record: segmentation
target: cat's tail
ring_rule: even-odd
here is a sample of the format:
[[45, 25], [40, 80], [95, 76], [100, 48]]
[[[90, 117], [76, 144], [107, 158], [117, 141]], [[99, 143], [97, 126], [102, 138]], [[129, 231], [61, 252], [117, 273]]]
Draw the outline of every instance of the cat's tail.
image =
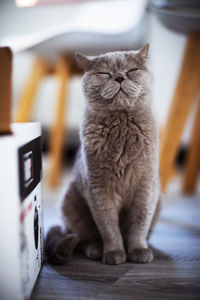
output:
[[77, 245], [79, 240], [76, 234], [70, 233], [64, 233], [59, 225], [51, 228], [47, 234], [44, 247], [44, 260], [51, 264], [63, 264], [67, 262], [71, 257]]

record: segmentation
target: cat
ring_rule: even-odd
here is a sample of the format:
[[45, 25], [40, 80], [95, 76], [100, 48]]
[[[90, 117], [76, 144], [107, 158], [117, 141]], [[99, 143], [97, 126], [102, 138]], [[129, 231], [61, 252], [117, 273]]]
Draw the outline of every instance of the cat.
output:
[[101, 259], [104, 264], [123, 264], [127, 259], [132, 262], [147, 263], [153, 261], [153, 254], [147, 243], [148, 238], [158, 215], [160, 207], [159, 159], [158, 130], [151, 107], [152, 98], [151, 91], [151, 74], [147, 66], [149, 43], [140, 50], [136, 51], [117, 51], [95, 56], [87, 56], [77, 53], [76, 58], [79, 64], [84, 69], [83, 84], [83, 89], [86, 101], [86, 109], [80, 131], [80, 138], [81, 142], [76, 159], [72, 178], [63, 200], [62, 211], [65, 229], [64, 233], [58, 226], [51, 229], [46, 239], [46, 252], [50, 262], [57, 263], [67, 261], [76, 247], [82, 250], [89, 259]]

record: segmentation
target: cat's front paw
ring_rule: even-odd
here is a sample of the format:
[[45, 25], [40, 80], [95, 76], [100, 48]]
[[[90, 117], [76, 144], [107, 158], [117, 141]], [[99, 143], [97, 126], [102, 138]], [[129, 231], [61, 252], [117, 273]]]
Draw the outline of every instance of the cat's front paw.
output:
[[128, 260], [132, 262], [141, 263], [148, 263], [152, 261], [154, 257], [152, 252], [151, 249], [147, 248], [138, 248], [134, 249], [128, 253]]
[[104, 253], [103, 258], [103, 263], [111, 265], [115, 265], [124, 263], [125, 262], [127, 258], [126, 254], [124, 250], [112, 250], [114, 251], [109, 251]]

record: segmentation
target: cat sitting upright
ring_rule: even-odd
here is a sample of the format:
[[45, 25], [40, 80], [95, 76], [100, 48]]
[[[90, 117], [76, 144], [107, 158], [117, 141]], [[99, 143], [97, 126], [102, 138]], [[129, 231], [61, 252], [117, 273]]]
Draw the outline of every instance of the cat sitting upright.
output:
[[152, 261], [154, 255], [146, 242], [158, 214], [160, 203], [158, 136], [158, 129], [152, 112], [151, 103], [152, 99], [151, 90], [151, 76], [146, 64], [149, 45], [146, 45], [143, 49], [136, 51], [113, 52], [94, 57], [76, 54], [76, 59], [84, 70], [83, 83], [83, 89], [87, 105], [80, 133], [81, 144], [77, 155], [72, 179], [63, 200], [62, 211], [64, 219], [65, 233], [58, 227], [51, 229], [46, 239], [46, 252], [50, 262], [57, 263], [66, 261], [72, 253], [77, 243], [79, 248], [91, 259], [100, 259], [107, 264], [120, 264], [128, 260], [134, 262], [146, 263]]

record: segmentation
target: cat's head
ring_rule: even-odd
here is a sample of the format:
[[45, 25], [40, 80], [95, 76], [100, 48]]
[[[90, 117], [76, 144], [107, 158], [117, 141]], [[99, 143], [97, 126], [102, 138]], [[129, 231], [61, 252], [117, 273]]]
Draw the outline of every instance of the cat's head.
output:
[[146, 96], [149, 91], [150, 80], [151, 76], [146, 65], [147, 55], [148, 55], [149, 45], [147, 44], [141, 50], [135, 51], [130, 51], [112, 52], [97, 56], [87, 56], [77, 53], [76, 54], [76, 59], [85, 72], [83, 79], [83, 89], [89, 105], [92, 109], [97, 111], [104, 110], [108, 110], [123, 109], [133, 107], [136, 103], [148, 101]]

